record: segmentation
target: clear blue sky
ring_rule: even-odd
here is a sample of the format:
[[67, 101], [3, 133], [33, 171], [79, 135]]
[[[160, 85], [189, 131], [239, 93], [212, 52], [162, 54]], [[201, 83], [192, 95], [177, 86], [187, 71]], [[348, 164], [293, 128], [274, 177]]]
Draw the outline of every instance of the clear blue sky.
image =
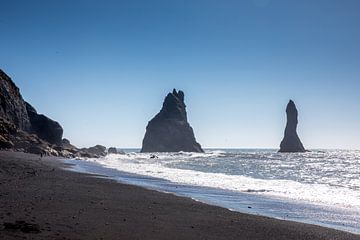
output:
[[298, 132], [306, 148], [360, 148], [360, 0], [246, 0], [242, 1], [232, 0], [147, 0], [97, 1], [89, 0], [37, 1], [1, 0], [0, 30], [0, 67], [9, 74], [20, 88], [24, 98], [35, 106], [37, 110], [60, 122], [64, 129], [64, 136], [80, 147], [99, 143], [107, 146], [128, 147], [140, 147], [147, 123], [160, 109], [164, 96], [175, 87], [184, 91], [190, 123], [193, 127], [198, 141], [205, 147], [279, 147], [285, 125], [285, 108], [290, 97], [297, 104], [300, 116]]

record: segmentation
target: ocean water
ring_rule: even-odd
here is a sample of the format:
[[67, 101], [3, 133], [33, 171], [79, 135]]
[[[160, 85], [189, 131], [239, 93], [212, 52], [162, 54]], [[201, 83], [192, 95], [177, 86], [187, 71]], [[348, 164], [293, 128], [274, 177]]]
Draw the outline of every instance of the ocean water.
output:
[[187, 196], [199, 201], [224, 207], [237, 211], [268, 216], [287, 220], [291, 220], [321, 225], [356, 233], [360, 233], [360, 151], [336, 150], [314, 150], [310, 152], [286, 154], [269, 149], [223, 149], [219, 150], [208, 150], [204, 153], [155, 153], [156, 158], [150, 158], [154, 154], [146, 153], [140, 153], [136, 150], [127, 150], [125, 154], [111, 154], [101, 159], [88, 159], [84, 161], [72, 161], [75, 165], [73, 170], [102, 174], [117, 180], [183, 196]]

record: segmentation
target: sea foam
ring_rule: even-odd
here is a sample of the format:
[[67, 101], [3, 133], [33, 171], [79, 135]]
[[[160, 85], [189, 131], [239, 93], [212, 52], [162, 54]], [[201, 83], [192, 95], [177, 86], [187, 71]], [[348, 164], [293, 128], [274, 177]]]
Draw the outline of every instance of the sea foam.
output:
[[360, 210], [360, 183], [359, 179], [360, 167], [359, 153], [348, 151], [316, 151], [311, 153], [295, 154], [280, 154], [273, 151], [225, 151], [217, 150], [204, 153], [155, 153], [156, 158], [150, 158], [155, 154], [130, 152], [122, 155], [111, 154], [99, 159], [87, 159], [91, 161], [96, 162], [108, 168], [112, 168], [125, 172], [164, 179], [175, 183], [196, 186], [215, 188], [226, 190], [262, 195], [274, 198], [279, 198], [328, 206]]

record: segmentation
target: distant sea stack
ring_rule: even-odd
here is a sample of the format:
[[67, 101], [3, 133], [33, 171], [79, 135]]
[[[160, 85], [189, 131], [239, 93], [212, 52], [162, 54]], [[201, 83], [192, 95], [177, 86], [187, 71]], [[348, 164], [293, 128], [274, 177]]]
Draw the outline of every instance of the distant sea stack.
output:
[[181, 151], [188, 152], [204, 152], [199, 143], [197, 143], [194, 134], [192, 127], [189, 124], [187, 120], [186, 106], [184, 102], [184, 93], [181, 91], [177, 91], [174, 88], [173, 92], [168, 94], [163, 102], [163, 106], [159, 113], [148, 123], [143, 141], [141, 152], [177, 152]]
[[296, 129], [297, 129], [298, 119], [298, 112], [294, 102], [290, 100], [287, 106], [286, 110], [287, 118], [287, 122], [285, 130], [284, 137], [280, 145], [280, 149], [279, 152], [304, 152], [306, 151], [298, 136]]

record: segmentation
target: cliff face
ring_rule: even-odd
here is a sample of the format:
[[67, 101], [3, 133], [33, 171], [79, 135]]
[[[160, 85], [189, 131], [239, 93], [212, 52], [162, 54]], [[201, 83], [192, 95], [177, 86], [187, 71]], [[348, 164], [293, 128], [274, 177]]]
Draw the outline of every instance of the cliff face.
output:
[[142, 147], [141, 152], [176, 152], [180, 151], [191, 152], [203, 152], [203, 151], [199, 143], [197, 143], [192, 129], [187, 120], [186, 107], [184, 100], [184, 94], [181, 90], [177, 92], [174, 88], [173, 92], [168, 94], [165, 99], [161, 110], [147, 125]]
[[287, 106], [286, 110], [287, 118], [287, 122], [285, 130], [284, 137], [280, 145], [280, 149], [279, 152], [304, 152], [306, 151], [298, 136], [297, 132], [298, 116], [298, 112], [294, 102], [290, 100]]
[[30, 130], [30, 126], [31, 126], [24, 101], [20, 93], [19, 89], [9, 77], [0, 69], [0, 117], [9, 122], [14, 124], [18, 128], [22, 130], [26, 131]]
[[42, 114], [38, 114], [35, 108], [28, 103], [24, 101], [20, 93], [19, 89], [11, 79], [0, 69], [0, 149], [10, 149], [17, 151], [39, 154], [68, 157], [97, 157], [104, 156], [106, 148], [99, 145], [89, 148], [79, 149], [73, 145], [66, 139], [62, 139], [63, 129], [59, 123]]
[[10, 123], [15, 125], [17, 129], [30, 133], [35, 134], [43, 140], [52, 144], [60, 144], [62, 139], [63, 130], [59, 123], [56, 122], [43, 115], [37, 113], [37, 112], [29, 103], [25, 102], [20, 93], [19, 89], [11, 79], [10, 77], [5, 74], [1, 69], [0, 71], [0, 118], [1, 118]]
[[62, 155], [62, 149], [56, 150], [54, 144], [59, 145], [61, 144], [63, 130], [59, 124], [43, 115], [39, 115], [31, 105], [25, 102], [20, 93], [19, 89], [11, 79], [0, 69], [0, 149], [12, 149], [16, 151], [20, 151], [38, 154], [58, 155]]
[[40, 114], [38, 114], [36, 110], [30, 104], [26, 102], [26, 107], [29, 118], [31, 125], [30, 131], [34, 133], [39, 137], [44, 140], [52, 144], [55, 144], [60, 145], [62, 141], [63, 129], [59, 123], [55, 121], [52, 120], [44, 115]]

